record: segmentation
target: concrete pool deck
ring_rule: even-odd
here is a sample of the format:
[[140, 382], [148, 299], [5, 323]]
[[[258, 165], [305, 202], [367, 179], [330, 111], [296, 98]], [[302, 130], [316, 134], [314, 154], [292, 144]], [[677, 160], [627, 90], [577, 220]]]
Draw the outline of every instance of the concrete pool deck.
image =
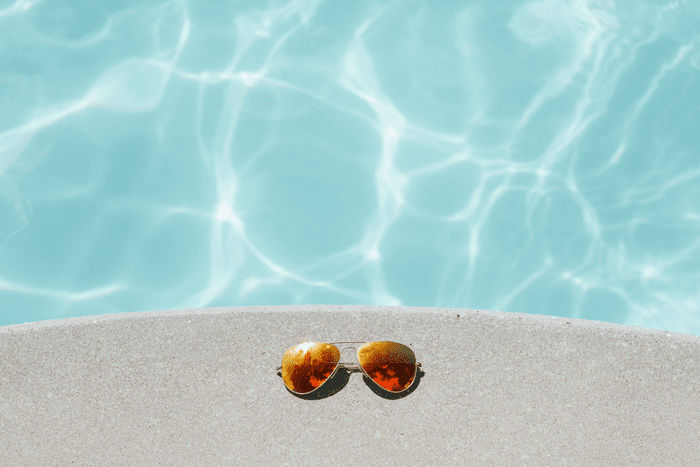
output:
[[[212, 308], [83, 317], [0, 327], [0, 466], [107, 465], [198, 465], [414, 465], [537, 466], [700, 466], [700, 337], [607, 323], [545, 316], [457, 309], [316, 305]], [[407, 396], [392, 399], [378, 393], [357, 372], [332, 379], [327, 397], [306, 400], [289, 393], [275, 370], [285, 350], [302, 341], [393, 341], [411, 346], [422, 365], [422, 375]]]

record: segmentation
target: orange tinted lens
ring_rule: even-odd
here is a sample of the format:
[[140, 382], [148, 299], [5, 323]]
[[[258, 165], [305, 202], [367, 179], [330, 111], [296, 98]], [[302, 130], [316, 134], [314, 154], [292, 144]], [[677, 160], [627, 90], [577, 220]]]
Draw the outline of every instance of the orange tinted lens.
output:
[[340, 356], [340, 350], [333, 345], [322, 343], [313, 343], [305, 342], [289, 349], [284, 355], [282, 361], [282, 376], [286, 385], [291, 391], [302, 394], [311, 392], [318, 388], [331, 376], [339, 362]]
[[371, 342], [363, 345], [358, 351], [358, 361], [362, 368], [373, 381], [386, 390], [393, 392], [400, 392], [409, 388], [415, 379], [416, 371], [416, 361], [414, 352], [407, 346], [391, 342]]

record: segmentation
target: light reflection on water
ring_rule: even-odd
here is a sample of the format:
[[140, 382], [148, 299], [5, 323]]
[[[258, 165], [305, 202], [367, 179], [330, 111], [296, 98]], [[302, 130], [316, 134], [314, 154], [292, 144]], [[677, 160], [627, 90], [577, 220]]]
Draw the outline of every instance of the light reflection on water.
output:
[[283, 2], [83, 2], [19, 0], [0, 4], [0, 324], [94, 314], [209, 306], [291, 304], [364, 304], [476, 308], [585, 318], [700, 334], [700, 70], [700, 7], [688, 0], [666, 3], [559, 1], [511, 2], [334, 2], [314, 0]]

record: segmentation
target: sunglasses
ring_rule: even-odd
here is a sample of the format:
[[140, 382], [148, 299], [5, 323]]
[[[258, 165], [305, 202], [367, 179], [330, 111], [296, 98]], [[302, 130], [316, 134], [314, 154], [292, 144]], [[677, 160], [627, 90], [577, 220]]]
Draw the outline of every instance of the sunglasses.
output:
[[[409, 389], [416, 379], [417, 369], [421, 364], [416, 362], [415, 354], [410, 348], [402, 344], [385, 341], [381, 342], [344, 342], [324, 343], [306, 342], [297, 345], [286, 351], [282, 359], [282, 366], [277, 368], [281, 375], [286, 386], [291, 392], [301, 395], [309, 394], [317, 390], [341, 368], [353, 372], [362, 372], [372, 381], [383, 389], [392, 393], [400, 393]], [[364, 344], [356, 349], [359, 366], [347, 363], [340, 363], [341, 349], [334, 344]], [[344, 348], [356, 348], [349, 346]]]

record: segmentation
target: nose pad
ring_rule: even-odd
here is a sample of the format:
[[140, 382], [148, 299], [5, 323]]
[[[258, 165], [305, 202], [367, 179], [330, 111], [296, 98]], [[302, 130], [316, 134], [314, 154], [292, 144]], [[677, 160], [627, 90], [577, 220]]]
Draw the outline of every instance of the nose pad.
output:
[[341, 354], [340, 359], [340, 363], [348, 365], [355, 365], [359, 366], [359, 363], [356, 358], [357, 354], [357, 350], [352, 347], [344, 347], [340, 349]]

